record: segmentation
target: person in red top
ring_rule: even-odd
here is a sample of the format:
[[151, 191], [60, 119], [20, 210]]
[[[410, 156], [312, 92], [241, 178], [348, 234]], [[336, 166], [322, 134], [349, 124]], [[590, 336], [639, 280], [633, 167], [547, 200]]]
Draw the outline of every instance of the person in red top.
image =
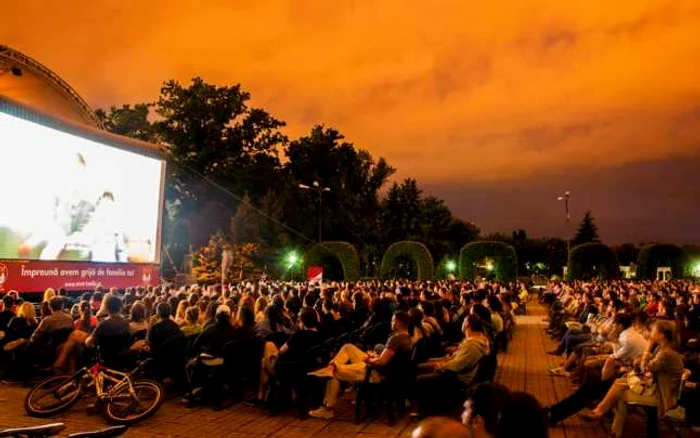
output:
[[645, 312], [651, 316], [655, 316], [658, 312], [659, 308], [659, 298], [657, 294], [653, 293], [648, 295], [648, 301], [645, 307]]
[[92, 313], [90, 303], [87, 301], [82, 301], [79, 306], [79, 313], [80, 317], [74, 321], [74, 329], [80, 331], [90, 334], [93, 332], [98, 322], [96, 317]]

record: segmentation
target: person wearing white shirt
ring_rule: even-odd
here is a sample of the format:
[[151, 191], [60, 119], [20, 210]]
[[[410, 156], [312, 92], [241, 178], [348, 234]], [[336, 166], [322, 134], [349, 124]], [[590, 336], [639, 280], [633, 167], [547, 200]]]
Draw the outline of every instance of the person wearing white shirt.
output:
[[629, 365], [635, 358], [640, 357], [645, 351], [647, 346], [647, 342], [641, 334], [632, 327], [632, 315], [622, 314], [616, 314], [613, 324], [615, 329], [620, 332], [618, 339], [618, 344], [613, 353], [606, 361], [602, 371], [602, 379], [606, 380], [614, 376], [616, 367]]

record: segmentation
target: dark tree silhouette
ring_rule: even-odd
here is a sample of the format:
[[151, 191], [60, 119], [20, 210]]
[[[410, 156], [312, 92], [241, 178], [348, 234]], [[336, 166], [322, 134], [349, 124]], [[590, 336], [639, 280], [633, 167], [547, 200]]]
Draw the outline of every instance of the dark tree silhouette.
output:
[[587, 211], [584, 216], [580, 224], [576, 234], [572, 242], [574, 246], [587, 243], [596, 243], [601, 242], [597, 231], [597, 227], [594, 219], [590, 211]]

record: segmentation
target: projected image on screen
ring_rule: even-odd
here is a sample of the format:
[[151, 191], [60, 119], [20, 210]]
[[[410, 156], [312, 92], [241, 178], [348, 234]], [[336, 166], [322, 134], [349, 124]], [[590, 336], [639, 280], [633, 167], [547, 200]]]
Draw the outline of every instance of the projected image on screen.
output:
[[0, 258], [20, 258], [44, 260], [56, 260], [147, 263], [156, 262], [162, 164], [160, 160], [127, 151], [59, 131], [0, 112], [0, 203]]

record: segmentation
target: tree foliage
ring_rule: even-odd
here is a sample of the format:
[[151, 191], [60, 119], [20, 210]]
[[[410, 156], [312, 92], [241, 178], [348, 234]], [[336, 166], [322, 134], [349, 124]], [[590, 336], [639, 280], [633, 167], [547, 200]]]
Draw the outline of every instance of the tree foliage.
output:
[[329, 256], [337, 258], [342, 266], [345, 281], [357, 281], [360, 277], [361, 273], [360, 268], [360, 258], [356, 249], [353, 245], [347, 242], [336, 242], [330, 241], [315, 244], [307, 250], [305, 258], [306, 266], [320, 265], [323, 266], [323, 258]]
[[576, 234], [572, 242], [574, 246], [583, 244], [588, 243], [597, 243], [601, 241], [598, 235], [598, 230], [593, 217], [590, 211], [587, 211], [584, 216], [580, 224]]
[[94, 112], [104, 128], [109, 131], [116, 134], [129, 137], [148, 142], [157, 142], [158, 138], [157, 133], [149, 119], [150, 110], [153, 104], [140, 103], [133, 106], [127, 104], [120, 107], [113, 106], [107, 111], [102, 109], [98, 109]]
[[504, 242], [492, 241], [477, 241], [465, 245], [460, 252], [459, 264], [460, 274], [461, 277], [468, 280], [473, 280], [477, 275], [479, 265], [488, 261], [493, 263], [493, 272], [497, 280], [502, 281], [509, 281], [514, 280], [517, 276], [518, 258], [514, 247]]
[[[278, 193], [284, 197], [284, 221], [292, 228], [299, 231], [310, 240], [316, 240], [316, 236], [319, 200], [317, 191], [301, 191], [297, 185], [302, 184], [310, 186], [316, 181], [331, 191], [321, 193], [323, 206], [322, 225], [324, 240], [347, 241], [358, 245], [374, 242], [378, 239], [377, 226], [380, 202], [379, 191], [395, 170], [382, 158], [374, 159], [369, 152], [357, 148], [335, 129], [318, 125], [313, 128], [309, 135], [303, 136], [291, 142], [286, 150], [287, 162], [284, 169], [288, 190]], [[293, 240], [299, 237], [290, 235]]]
[[641, 279], [647, 279], [651, 280], [656, 279], [658, 267], [670, 267], [673, 278], [683, 278], [686, 274], [686, 270], [687, 256], [684, 250], [676, 245], [666, 244], [651, 244], [643, 247], [639, 252], [637, 260], [637, 277]]
[[576, 246], [572, 249], [569, 255], [568, 270], [567, 277], [574, 280], [594, 278], [598, 277], [605, 280], [618, 278], [620, 274], [618, 261], [612, 249], [605, 245], [600, 243], [587, 243]]
[[391, 278], [397, 264], [402, 257], [408, 259], [417, 267], [417, 280], [432, 280], [434, 276], [434, 267], [432, 255], [426, 246], [420, 242], [410, 241], [401, 241], [391, 245], [384, 254], [381, 263], [381, 278]]
[[175, 265], [180, 265], [188, 249], [211, 246], [210, 237], [219, 232], [233, 245], [256, 243], [255, 263], [265, 266], [273, 264], [283, 247], [305, 246], [316, 238], [320, 204], [317, 191], [300, 191], [299, 184], [311, 185], [315, 181], [331, 190], [322, 194], [322, 229], [325, 240], [350, 242], [361, 250], [361, 272], [376, 276], [382, 251], [398, 240], [422, 241], [437, 258], [456, 254], [463, 245], [477, 238], [480, 231], [474, 224], [455, 217], [442, 199], [432, 196], [424, 196], [415, 180], [406, 180], [391, 187], [384, 198], [380, 192], [395, 170], [382, 158], [375, 158], [365, 150], [358, 148], [335, 129], [317, 124], [309, 133], [290, 142], [281, 130], [285, 124], [264, 110], [251, 105], [251, 96], [240, 85], [217, 86], [195, 77], [187, 85], [171, 80], [164, 83], [156, 102], [122, 106], [97, 111], [104, 127], [114, 133], [160, 144], [167, 155], [166, 210], [163, 244], [176, 257]]
[[[197, 283], [204, 284], [214, 284], [222, 282], [222, 273], [224, 282], [241, 280], [259, 277], [260, 273], [253, 261], [254, 254], [258, 251], [258, 246], [252, 243], [233, 244], [221, 233], [216, 233], [211, 236], [208, 244], [201, 247], [193, 254], [193, 274]], [[231, 258], [228, 268], [223, 272], [222, 267], [222, 255], [224, 251], [229, 251]]]

